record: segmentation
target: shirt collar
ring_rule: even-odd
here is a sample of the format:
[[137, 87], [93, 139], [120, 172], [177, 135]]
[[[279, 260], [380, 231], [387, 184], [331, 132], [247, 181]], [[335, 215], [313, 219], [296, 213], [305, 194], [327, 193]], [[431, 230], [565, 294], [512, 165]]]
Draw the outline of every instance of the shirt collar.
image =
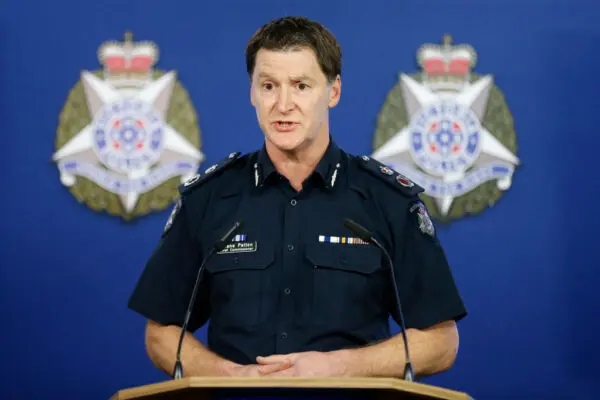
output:
[[[337, 181], [339, 172], [341, 165], [341, 150], [330, 136], [330, 140], [326, 151], [314, 170], [315, 174], [320, 177], [326, 188], [330, 189], [334, 188]], [[273, 174], [277, 174], [276, 169], [266, 150], [266, 147], [263, 145], [254, 164], [254, 182], [256, 187], [263, 187], [266, 182]]]

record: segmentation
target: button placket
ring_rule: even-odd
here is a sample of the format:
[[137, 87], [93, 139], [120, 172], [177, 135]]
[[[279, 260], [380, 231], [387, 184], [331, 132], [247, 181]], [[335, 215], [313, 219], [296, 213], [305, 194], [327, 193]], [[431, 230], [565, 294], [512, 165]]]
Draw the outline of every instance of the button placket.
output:
[[297, 228], [302, 221], [301, 208], [297, 198], [287, 197], [286, 202], [283, 221], [282, 239], [281, 243], [283, 247], [282, 258], [282, 273], [280, 282], [281, 298], [279, 309], [279, 317], [277, 323], [277, 334], [275, 346], [277, 351], [283, 353], [288, 353], [294, 351], [291, 347], [294, 343], [289, 338], [293, 333], [289, 331], [294, 319], [294, 296], [292, 296], [292, 288], [297, 269], [298, 257], [298, 248], [299, 232]]

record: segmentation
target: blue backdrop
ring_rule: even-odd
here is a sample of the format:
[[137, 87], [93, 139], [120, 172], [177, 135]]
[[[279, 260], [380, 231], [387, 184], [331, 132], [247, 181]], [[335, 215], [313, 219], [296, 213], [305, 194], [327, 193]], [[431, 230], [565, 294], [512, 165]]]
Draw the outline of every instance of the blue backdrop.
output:
[[177, 71], [198, 112], [207, 166], [233, 151], [252, 151], [263, 141], [250, 103], [243, 51], [249, 36], [268, 19], [289, 14], [302, 14], [322, 21], [335, 32], [344, 50], [343, 96], [331, 119], [336, 141], [351, 153], [371, 153], [376, 117], [399, 72], [416, 72], [415, 51], [424, 43], [438, 42], [444, 33], [451, 33], [457, 43], [470, 43], [480, 56], [475, 72], [493, 74], [513, 114], [522, 166], [516, 172], [512, 187], [492, 209], [439, 229], [470, 314], [460, 326], [461, 346], [455, 368], [426, 382], [467, 391], [477, 398], [589, 398], [600, 389], [597, 364], [600, 357], [597, 315], [600, 310], [596, 203], [599, 192], [598, 75], [600, 68], [600, 3], [591, 0], [545, 1], [354, 1], [169, 1], [36, 1], [3, 0], [0, 10], [0, 92], [5, 150], [1, 158], [3, 233], [0, 249], [0, 308], [2, 312], [1, 391], [9, 398], [57, 397], [66, 392], [70, 398], [107, 398], [118, 389], [166, 379], [150, 363], [144, 350], [144, 319], [126, 309], [126, 301], [168, 217], [168, 210], [128, 223], [80, 205], [60, 182], [57, 168], [51, 161], [60, 110], [81, 70], [99, 69], [96, 50], [106, 40], [121, 40], [126, 29], [133, 31], [136, 40], [152, 40], [161, 48], [160, 69]]

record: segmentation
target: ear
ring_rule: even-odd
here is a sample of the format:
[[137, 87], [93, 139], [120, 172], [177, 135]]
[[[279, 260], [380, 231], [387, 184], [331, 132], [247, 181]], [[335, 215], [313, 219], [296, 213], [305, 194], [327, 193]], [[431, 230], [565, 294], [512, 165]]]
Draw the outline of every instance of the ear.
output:
[[341, 95], [341, 77], [338, 75], [335, 79], [331, 86], [329, 93], [329, 102], [328, 104], [329, 108], [333, 108], [339, 103]]
[[253, 91], [254, 87], [252, 83], [250, 86], [250, 98], [252, 106], [254, 107], [256, 106], [255, 104], [254, 89]]

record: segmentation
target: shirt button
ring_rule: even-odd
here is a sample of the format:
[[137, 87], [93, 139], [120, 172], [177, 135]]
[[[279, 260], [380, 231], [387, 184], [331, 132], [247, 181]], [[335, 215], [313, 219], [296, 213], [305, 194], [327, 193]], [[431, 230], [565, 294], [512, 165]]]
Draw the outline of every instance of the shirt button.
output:
[[287, 248], [288, 248], [288, 252], [289, 250], [290, 252], [294, 250], [294, 246], [290, 244]]
[[286, 332], [282, 332], [281, 334], [281, 338], [283, 339], [287, 339], [288, 336]]
[[291, 289], [289, 288], [285, 288], [284, 292], [287, 296], [288, 295], [291, 293]]
[[297, 204], [297, 200], [296, 199], [292, 199], [290, 202], [291, 205], [294, 206]]

